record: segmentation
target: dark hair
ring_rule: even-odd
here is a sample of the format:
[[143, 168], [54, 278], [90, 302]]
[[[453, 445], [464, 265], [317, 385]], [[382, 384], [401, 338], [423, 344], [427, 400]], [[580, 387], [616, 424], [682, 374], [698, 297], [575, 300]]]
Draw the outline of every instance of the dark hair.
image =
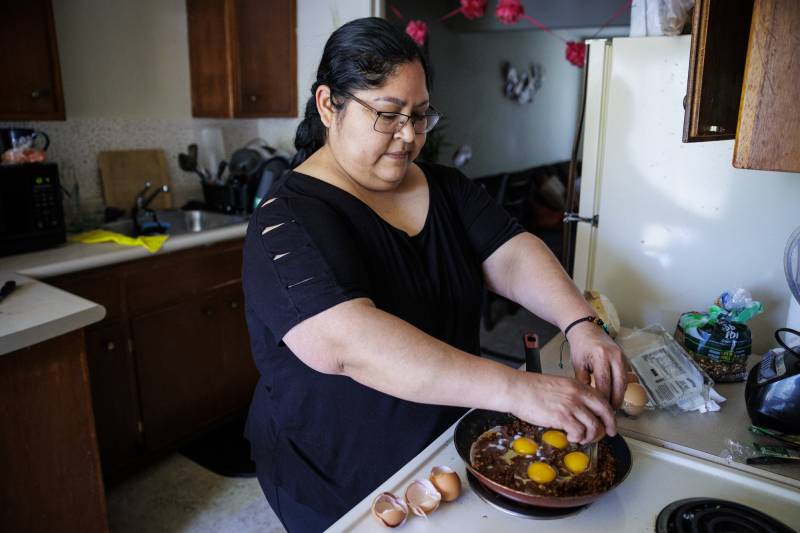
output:
[[317, 111], [315, 94], [318, 87], [324, 85], [330, 86], [332, 104], [338, 111], [344, 107], [346, 93], [382, 86], [399, 65], [419, 60], [425, 73], [426, 85], [430, 91], [432, 81], [429, 65], [424, 53], [404, 31], [381, 18], [371, 17], [353, 20], [334, 31], [326, 43], [317, 72], [316, 80], [311, 88], [311, 96], [306, 104], [305, 115], [296, 132], [295, 141], [296, 154], [290, 164], [293, 169], [326, 143], [326, 129]]

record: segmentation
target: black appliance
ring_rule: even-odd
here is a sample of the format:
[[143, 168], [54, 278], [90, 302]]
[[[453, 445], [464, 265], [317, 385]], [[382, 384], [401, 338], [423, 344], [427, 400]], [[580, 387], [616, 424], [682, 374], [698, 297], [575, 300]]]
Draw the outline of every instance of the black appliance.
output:
[[708, 498], [688, 498], [671, 503], [657, 515], [655, 533], [751, 533], [793, 533], [792, 529], [775, 519], [751, 507], [731, 501]]
[[757, 365], [750, 370], [745, 390], [745, 399], [747, 410], [753, 424], [791, 435], [800, 434], [800, 355], [797, 344], [793, 347], [780, 338], [780, 333], [800, 334], [796, 331], [786, 328], [781, 328], [774, 333], [777, 341], [784, 348], [770, 350]]
[[10, 255], [53, 247], [66, 241], [66, 235], [61, 191], [57, 165], [53, 163], [31, 163], [29, 164], [7, 165], [0, 166], [0, 256]]

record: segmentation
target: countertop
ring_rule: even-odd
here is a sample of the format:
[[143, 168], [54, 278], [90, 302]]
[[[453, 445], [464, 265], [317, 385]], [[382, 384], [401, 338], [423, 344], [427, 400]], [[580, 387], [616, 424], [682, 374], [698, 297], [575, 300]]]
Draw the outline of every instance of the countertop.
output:
[[[716, 383], [715, 390], [726, 398], [718, 412], [686, 412], [674, 413], [669, 410], [658, 410], [646, 411], [637, 418], [617, 416], [618, 428], [623, 435], [722, 464], [800, 488], [800, 464], [759, 465], [749, 465], [742, 463], [725, 461], [723, 451], [728, 445], [728, 441], [732, 440], [750, 445], [754, 441], [778, 443], [767, 438], [757, 436], [749, 431], [751, 423], [745, 407], [744, 396], [745, 383]], [[558, 335], [541, 350], [542, 373], [574, 376], [569, 356], [568, 344], [564, 349], [564, 368], [559, 368], [559, 349], [564, 335]], [[749, 367], [759, 360], [758, 355], [749, 359]]]
[[113, 243], [87, 244], [69, 242], [57, 247], [36, 252], [0, 258], [0, 270], [13, 272], [34, 278], [41, 279], [94, 268], [176, 251], [244, 236], [246, 232], [247, 222], [199, 232], [185, 234], [169, 237], [158, 252], [152, 254], [140, 246], [123, 246]]
[[113, 243], [87, 244], [68, 242], [56, 248], [25, 254], [0, 258], [0, 284], [12, 279], [17, 282], [18, 288], [0, 303], [0, 355], [32, 345], [86, 326], [101, 320], [105, 315], [105, 309], [99, 305], [39, 281], [46, 278], [93, 268], [154, 256], [245, 236], [247, 224], [242, 223], [197, 233], [180, 235], [169, 238], [158, 252], [152, 254], [142, 247], [128, 247]]
[[17, 288], [0, 303], [0, 355], [12, 352], [86, 326], [92, 323], [102, 320], [106, 312], [102, 306], [25, 276], [10, 272], [0, 270], [0, 284], [13, 279], [17, 284]]
[[[401, 528], [405, 531], [527, 531], [538, 528], [549, 531], [653, 531], [655, 519], [661, 509], [670, 502], [689, 497], [716, 497], [740, 502], [767, 513], [796, 529], [800, 524], [800, 469], [779, 464], [767, 467], [727, 464], [718, 454], [726, 437], [752, 441], [754, 436], [748, 432], [749, 422], [743, 406], [743, 383], [721, 385], [716, 389], [729, 399], [718, 413], [688, 413], [674, 415], [668, 412], [648, 412], [636, 419], [618, 417], [619, 426], [631, 451], [633, 466], [630, 474], [621, 484], [583, 512], [565, 518], [543, 522], [518, 518], [497, 510], [482, 501], [466, 481], [466, 471], [453, 443], [455, 424], [418, 455], [331, 526], [328, 532], [361, 531], [386, 531], [371, 515], [371, 505], [378, 494], [389, 491], [400, 497], [413, 479], [426, 479], [433, 466], [446, 465], [457, 471], [462, 481], [462, 495], [453, 503], [444, 503], [427, 519], [411, 516]], [[543, 372], [566, 375], [572, 372], [565, 346], [565, 369], [558, 368], [559, 350], [563, 336], [559, 335], [540, 350]]]

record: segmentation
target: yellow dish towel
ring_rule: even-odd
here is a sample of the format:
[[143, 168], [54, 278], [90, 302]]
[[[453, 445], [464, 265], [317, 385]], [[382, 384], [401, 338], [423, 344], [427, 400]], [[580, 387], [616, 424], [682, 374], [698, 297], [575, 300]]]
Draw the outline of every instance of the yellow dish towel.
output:
[[169, 236], [165, 235], [141, 236], [134, 238], [118, 233], [105, 230], [93, 230], [81, 234], [70, 236], [68, 240], [89, 244], [107, 242], [114, 242], [121, 245], [128, 246], [144, 246], [149, 252], [154, 253], [160, 249]]

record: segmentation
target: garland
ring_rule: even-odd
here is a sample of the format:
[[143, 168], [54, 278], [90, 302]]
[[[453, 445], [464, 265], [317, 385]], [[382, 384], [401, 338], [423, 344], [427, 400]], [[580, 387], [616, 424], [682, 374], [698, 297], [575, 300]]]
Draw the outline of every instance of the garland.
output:
[[[495, 10], [495, 15], [500, 22], [506, 25], [513, 25], [523, 19], [565, 43], [565, 59], [573, 65], [579, 68], [583, 68], [585, 61], [585, 42], [569, 41], [564, 38], [540, 21], [525, 13], [525, 9], [520, 0], [498, 0]], [[439, 19], [443, 21], [460, 14], [471, 21], [485, 16], [488, 0], [460, 0], [460, 6]], [[427, 23], [421, 20], [409, 20], [406, 27], [406, 33], [420, 46], [424, 46], [427, 37], [428, 29]], [[596, 37], [601, 31], [630, 7], [634, 0], [625, 0], [590, 38]], [[390, 5], [391, 12], [402, 21], [407, 20], [394, 5]]]

